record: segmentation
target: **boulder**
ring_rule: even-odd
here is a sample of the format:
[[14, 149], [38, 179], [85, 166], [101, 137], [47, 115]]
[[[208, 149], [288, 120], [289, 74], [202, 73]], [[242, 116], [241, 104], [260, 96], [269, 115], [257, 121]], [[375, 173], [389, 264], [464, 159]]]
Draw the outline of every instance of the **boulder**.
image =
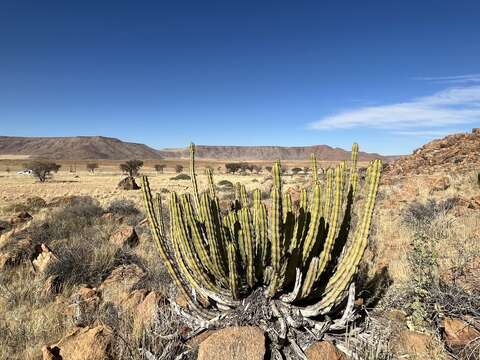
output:
[[198, 360], [264, 360], [266, 353], [266, 349], [264, 332], [259, 328], [251, 326], [246, 326], [242, 327], [231, 327], [216, 331], [200, 344], [198, 354]]
[[34, 255], [32, 255], [33, 259], [32, 264], [34, 268], [37, 273], [45, 273], [55, 264], [60, 261], [59, 259], [47, 245], [42, 243], [41, 245], [37, 245]]
[[124, 226], [111, 235], [110, 240], [113, 243], [121, 247], [126, 246], [135, 247], [137, 244], [138, 246], [139, 238], [135, 230], [135, 227], [131, 226]]
[[136, 183], [134, 178], [132, 177], [126, 177], [119, 182], [117, 186], [117, 189], [124, 190], [139, 190], [140, 188]]
[[456, 350], [460, 350], [467, 346], [476, 339], [480, 339], [480, 331], [471, 325], [464, 321], [460, 319], [454, 318], [445, 318], [442, 323], [443, 323], [444, 335], [444, 339], [447, 345], [452, 349]]
[[431, 336], [426, 334], [408, 330], [404, 330], [399, 333], [397, 337], [393, 343], [393, 351], [398, 358], [407, 358], [412, 357], [417, 358], [430, 358], [432, 354], [433, 349], [438, 345], [435, 340]]
[[57, 343], [53, 345], [42, 347], [43, 360], [103, 360], [111, 358], [109, 353], [113, 339], [112, 331], [109, 327], [102, 325], [94, 327], [76, 328], [68, 334]]
[[341, 352], [329, 341], [318, 341], [306, 349], [305, 353], [308, 360], [347, 360], [346, 355]]
[[11, 225], [15, 225], [19, 224], [24, 223], [31, 220], [33, 218], [29, 213], [25, 211], [22, 211], [12, 216], [9, 221]]
[[135, 310], [134, 315], [135, 313], [133, 328], [135, 334], [140, 335], [142, 330], [150, 328], [155, 322], [158, 319], [159, 303], [162, 298], [161, 294], [157, 292], [150, 292], [138, 305]]
[[96, 288], [94, 288], [87, 286], [83, 286], [70, 296], [70, 300], [71, 304], [67, 307], [66, 311], [66, 315], [71, 316], [75, 325], [79, 326], [88, 323], [89, 321], [95, 314], [101, 301], [99, 294]]
[[136, 264], [131, 264], [127, 265], [122, 265], [114, 269], [99, 287], [102, 297], [106, 301], [120, 306], [122, 301], [127, 298], [133, 289], [145, 276], [145, 272]]

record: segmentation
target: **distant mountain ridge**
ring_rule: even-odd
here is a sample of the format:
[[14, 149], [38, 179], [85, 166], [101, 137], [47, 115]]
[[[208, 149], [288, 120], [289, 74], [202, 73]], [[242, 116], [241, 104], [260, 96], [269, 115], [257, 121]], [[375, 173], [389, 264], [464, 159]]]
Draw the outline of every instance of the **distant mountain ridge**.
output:
[[[319, 160], [337, 161], [350, 159], [350, 152], [340, 148], [335, 148], [325, 145], [304, 146], [298, 147], [264, 146], [224, 146], [196, 145], [196, 157], [203, 159], [226, 159], [249, 160], [273, 160], [277, 159], [286, 160], [307, 160], [313, 152]], [[189, 154], [188, 148], [183, 148], [179, 149], [167, 149], [159, 150], [159, 153], [165, 158], [187, 158]], [[381, 159], [385, 160], [389, 157], [374, 153], [359, 152], [359, 161], [367, 161], [375, 159]]]
[[[62, 160], [78, 160], [97, 159], [120, 160], [136, 158], [141, 159], [160, 159], [165, 158], [176, 159], [189, 157], [188, 148], [156, 150], [144, 144], [127, 142], [114, 138], [99, 136], [51, 137], [24, 137], [0, 136], [0, 155], [28, 155], [28, 156]], [[316, 153], [318, 160], [336, 161], [350, 159], [350, 152], [343, 149], [322, 145], [298, 147], [264, 146], [222, 146], [196, 145], [196, 152], [197, 158], [202, 159], [258, 160], [308, 160], [311, 153]], [[380, 159], [387, 160], [391, 158], [377, 154], [359, 152], [359, 161], [366, 161], [374, 159]]]
[[125, 142], [118, 139], [100, 136], [51, 137], [22, 137], [0, 136], [0, 155], [29, 155], [33, 157], [39, 157], [52, 159], [75, 160], [98, 159], [120, 160], [133, 158], [150, 159], [160, 159], [161, 155], [154, 149], [142, 144]]

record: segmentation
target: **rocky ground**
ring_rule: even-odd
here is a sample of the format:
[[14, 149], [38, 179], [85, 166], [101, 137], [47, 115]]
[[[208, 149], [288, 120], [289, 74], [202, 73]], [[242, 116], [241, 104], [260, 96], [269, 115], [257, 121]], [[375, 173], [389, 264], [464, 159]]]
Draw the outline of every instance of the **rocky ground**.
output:
[[[22, 195], [4, 194], [0, 225], [0, 359], [96, 360], [101, 359], [269, 359], [268, 339], [260, 329], [246, 324], [194, 334], [171, 309], [170, 302], [173, 298], [179, 305], [183, 304], [158, 258], [141, 206], [141, 194], [137, 191], [115, 190], [115, 184], [98, 177], [98, 188], [113, 188], [108, 198], [100, 191], [94, 191], [96, 178], [89, 177], [85, 188], [77, 193], [55, 194], [54, 184], [35, 184], [28, 188], [18, 188]], [[325, 341], [319, 341], [306, 350], [307, 359], [350, 359], [354, 353], [361, 359], [480, 359], [480, 185], [478, 175], [480, 168], [480, 133], [477, 129], [472, 134], [456, 135], [425, 145], [410, 157], [401, 159], [385, 168], [369, 244], [357, 282], [356, 310], [365, 315], [346, 333], [334, 334]], [[267, 193], [272, 181], [265, 175], [237, 177], [251, 187], [260, 187]], [[189, 190], [189, 181], [170, 181], [166, 177], [152, 182], [156, 191], [162, 187]], [[295, 195], [308, 178], [301, 175], [286, 177], [286, 189]], [[233, 193], [226, 179], [218, 185], [226, 206]], [[12, 177], [0, 178], [0, 185], [14, 186]]]

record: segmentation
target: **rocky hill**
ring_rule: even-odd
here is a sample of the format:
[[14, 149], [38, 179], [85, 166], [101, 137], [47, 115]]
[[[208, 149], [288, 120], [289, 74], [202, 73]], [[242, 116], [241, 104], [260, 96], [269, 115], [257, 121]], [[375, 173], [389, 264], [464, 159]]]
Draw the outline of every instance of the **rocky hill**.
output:
[[[249, 160], [273, 160], [277, 159], [286, 160], [305, 160], [309, 159], [311, 154], [315, 153], [318, 159], [331, 161], [348, 160], [350, 157], [350, 152], [340, 148], [335, 148], [325, 145], [320, 145], [297, 147], [265, 146], [220, 146], [196, 145], [196, 157], [204, 159], [226, 159]], [[159, 153], [166, 158], [187, 158], [189, 155], [187, 147], [180, 149], [168, 149], [160, 150]], [[377, 154], [359, 152], [359, 161], [367, 161], [375, 159], [380, 159], [387, 160], [390, 158]]]
[[414, 151], [412, 155], [402, 157], [397, 160], [390, 163], [386, 169], [385, 174], [392, 175], [427, 174], [438, 172], [465, 171], [476, 169], [480, 169], [480, 128], [474, 128], [471, 133], [463, 133], [446, 136], [445, 138], [434, 140]]
[[73, 160], [96, 159], [103, 159], [118, 160], [134, 158], [147, 159], [158, 159], [162, 156], [154, 149], [142, 144], [125, 142], [118, 139], [99, 136], [54, 137], [18, 137], [0, 136], [0, 155], [28, 155], [34, 157], [39, 157], [53, 159]]

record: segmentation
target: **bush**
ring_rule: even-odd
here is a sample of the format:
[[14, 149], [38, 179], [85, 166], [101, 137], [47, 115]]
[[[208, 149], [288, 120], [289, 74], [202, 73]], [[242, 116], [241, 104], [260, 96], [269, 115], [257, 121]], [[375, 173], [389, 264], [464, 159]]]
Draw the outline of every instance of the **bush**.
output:
[[438, 202], [434, 200], [429, 200], [424, 204], [417, 202], [413, 202], [404, 212], [403, 217], [403, 221], [410, 226], [414, 226], [420, 224], [424, 224], [432, 221], [436, 217], [440, 214], [447, 212], [455, 206], [458, 202], [458, 198], [450, 198], [444, 201]]
[[133, 177], [138, 176], [140, 168], [143, 167], [143, 161], [134, 159], [119, 165], [120, 169], [125, 173], [126, 173], [131, 177]]
[[189, 175], [185, 174], [179, 174], [171, 178], [169, 179], [171, 180], [189, 180], [192, 178]]
[[86, 165], [87, 170], [93, 174], [98, 167], [99, 167], [97, 163], [90, 163]]
[[183, 172], [184, 167], [182, 165], [178, 164], [175, 166], [175, 169], [176, 173], [179, 173]]
[[135, 215], [139, 214], [140, 212], [133, 201], [128, 199], [115, 199], [110, 203], [106, 209], [106, 211], [115, 214], [124, 216]]
[[163, 173], [166, 166], [167, 165], [161, 164], [158, 164], [154, 165], [154, 168], [157, 173]]
[[217, 185], [222, 191], [233, 190], [234, 188], [234, 187], [233, 183], [227, 180], [222, 180], [218, 182]]
[[22, 212], [22, 211], [31, 212], [37, 211], [48, 206], [46, 202], [43, 198], [34, 196], [26, 199], [25, 202], [19, 203], [14, 203], [9, 205], [4, 208], [4, 212], [5, 211], [9, 213]]
[[52, 173], [57, 173], [61, 166], [53, 162], [43, 161], [34, 161], [25, 165], [26, 168], [32, 171], [32, 175], [37, 178], [41, 182], [45, 182], [49, 178], [50, 178]]

